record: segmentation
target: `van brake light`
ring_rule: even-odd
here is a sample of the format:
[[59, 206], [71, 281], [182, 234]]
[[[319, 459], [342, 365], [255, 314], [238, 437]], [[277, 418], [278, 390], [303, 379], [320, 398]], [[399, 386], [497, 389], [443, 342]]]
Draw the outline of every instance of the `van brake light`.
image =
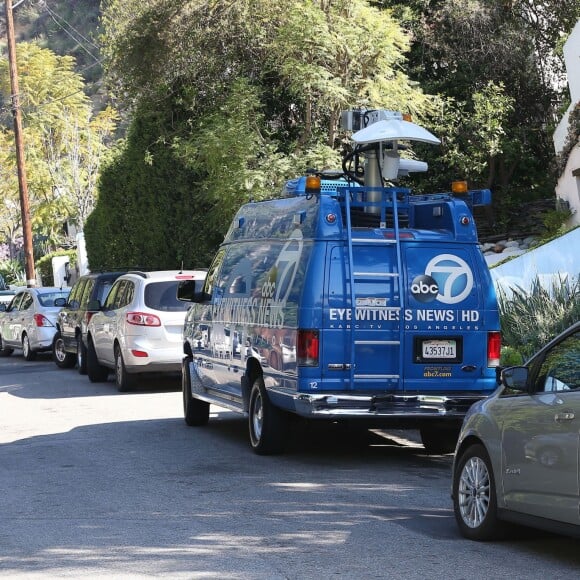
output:
[[318, 366], [319, 362], [319, 331], [310, 329], [299, 329], [297, 335], [297, 364], [300, 366]]
[[501, 332], [488, 332], [488, 346], [487, 350], [488, 354], [488, 367], [495, 367], [499, 366], [500, 362], [501, 350]]

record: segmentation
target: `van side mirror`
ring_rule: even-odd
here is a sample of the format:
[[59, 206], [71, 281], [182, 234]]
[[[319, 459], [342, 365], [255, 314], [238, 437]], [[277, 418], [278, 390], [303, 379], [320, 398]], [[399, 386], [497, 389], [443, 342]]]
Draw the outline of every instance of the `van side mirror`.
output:
[[177, 290], [177, 297], [179, 301], [199, 303], [207, 301], [210, 299], [210, 295], [203, 292], [204, 280], [183, 280], [179, 282]]
[[527, 391], [528, 387], [529, 369], [524, 366], [517, 366], [504, 369], [501, 373], [501, 383], [508, 388], [520, 391]]

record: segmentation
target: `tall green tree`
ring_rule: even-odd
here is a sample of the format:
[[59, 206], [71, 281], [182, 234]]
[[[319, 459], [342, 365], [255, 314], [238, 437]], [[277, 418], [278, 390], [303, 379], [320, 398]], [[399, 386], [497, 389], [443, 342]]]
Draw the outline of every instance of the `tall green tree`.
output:
[[[143, 126], [151, 122], [158, 134], [148, 147], [141, 149], [145, 159], [153, 167], [161, 162], [158, 146], [170, 147], [177, 171], [191, 172], [192, 197], [203, 192], [202, 219], [196, 214], [191, 218], [199, 225], [189, 243], [191, 248], [204, 247], [206, 240], [220, 240], [236, 208], [245, 201], [278, 195], [283, 181], [312, 166], [339, 168], [337, 124], [340, 109], [355, 107], [410, 109], [420, 115], [434, 110], [434, 99], [424, 94], [404, 73], [405, 55], [410, 41], [388, 12], [375, 9], [363, 0], [291, 0], [283, 4], [264, 0], [185, 0], [110, 0], [104, 4], [104, 51], [108, 59], [107, 69], [112, 88], [126, 106], [138, 112], [131, 121]], [[124, 195], [145, 199], [151, 197], [153, 186], [145, 184], [145, 189], [129, 188]], [[138, 170], [139, 165], [121, 164], [128, 173], [124, 181], [133, 182], [130, 172]], [[97, 211], [105, 214], [108, 196], [102, 194]], [[162, 124], [151, 111], [164, 111]], [[102, 193], [114, 183], [102, 180]], [[170, 158], [162, 155], [163, 163], [171, 163]], [[175, 249], [173, 260], [183, 251]]]
[[[74, 222], [81, 229], [88, 214], [93, 209], [96, 193], [96, 175], [105, 156], [115, 128], [115, 113], [109, 108], [93, 117], [91, 102], [84, 93], [83, 77], [74, 72], [74, 60], [69, 57], [61, 57], [32, 43], [20, 43], [17, 47], [17, 64], [19, 72], [20, 98], [22, 109], [31, 218], [33, 233], [48, 238], [50, 247], [57, 245], [61, 238], [63, 223], [68, 220]], [[0, 143], [3, 171], [7, 176], [0, 184], [0, 189], [5, 203], [18, 204], [18, 188], [13, 134], [11, 129], [5, 128]], [[0, 91], [6, 100], [11, 93], [7, 58], [0, 60]], [[9, 110], [4, 110], [2, 121], [6, 128], [11, 125]]]

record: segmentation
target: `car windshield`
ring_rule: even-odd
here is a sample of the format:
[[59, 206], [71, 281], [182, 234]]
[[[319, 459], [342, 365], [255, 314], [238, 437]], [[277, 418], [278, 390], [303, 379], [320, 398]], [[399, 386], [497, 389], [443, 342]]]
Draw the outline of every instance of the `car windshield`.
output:
[[38, 295], [38, 299], [40, 303], [43, 307], [49, 307], [54, 306], [54, 301], [59, 298], [67, 298], [69, 294], [70, 290], [68, 291], [59, 291], [44, 293]]
[[152, 309], [162, 311], [170, 311], [174, 312], [187, 310], [190, 305], [186, 302], [179, 301], [177, 298], [177, 292], [178, 280], [155, 282], [148, 284], [145, 288], [145, 293], [144, 298], [146, 306]]

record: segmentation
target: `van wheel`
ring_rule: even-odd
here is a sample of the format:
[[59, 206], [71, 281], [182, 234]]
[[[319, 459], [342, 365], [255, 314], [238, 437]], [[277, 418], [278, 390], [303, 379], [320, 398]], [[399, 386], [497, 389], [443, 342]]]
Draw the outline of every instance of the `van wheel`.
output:
[[497, 500], [494, 476], [488, 453], [481, 444], [474, 444], [467, 448], [457, 463], [453, 476], [453, 502], [456, 521], [463, 536], [469, 539], [483, 541], [498, 538], [502, 535], [502, 524], [497, 517]]
[[107, 368], [101, 365], [98, 361], [94, 345], [91, 339], [89, 340], [87, 351], [87, 375], [90, 381], [94, 383], [99, 382], [103, 382], [107, 380], [109, 372]]
[[191, 394], [191, 379], [189, 369], [189, 365], [192, 361], [192, 357], [187, 357], [183, 360], [182, 367], [182, 390], [183, 400], [184, 420], [188, 426], [206, 426], [209, 420], [210, 403], [194, 398]]
[[54, 337], [52, 347], [52, 351], [53, 359], [57, 366], [63, 369], [67, 368], [71, 368], [75, 363], [75, 358], [73, 354], [67, 352], [65, 349], [64, 341], [60, 332], [61, 331], [57, 331]]
[[32, 361], [36, 359], [37, 353], [31, 349], [29, 338], [25, 332], [22, 337], [22, 345], [23, 355], [26, 361]]
[[126, 392], [132, 389], [135, 383], [134, 377], [128, 374], [124, 362], [120, 347], [115, 345], [114, 353], [115, 359], [115, 382], [119, 392]]
[[77, 337], [76, 363], [79, 374], [83, 375], [87, 374], [87, 350], [83, 342], [80, 333]]
[[429, 455], [438, 455], [454, 453], [459, 433], [459, 427], [449, 427], [437, 425], [425, 426], [420, 428], [420, 432], [422, 443]]
[[249, 409], [249, 426], [250, 442], [253, 449], [258, 455], [268, 455], [281, 453], [284, 449], [288, 430], [288, 421], [285, 413], [273, 405], [268, 398], [262, 377], [255, 380], [250, 394]]
[[0, 338], [0, 355], [1, 357], [5, 357], [9, 356], [13, 353], [13, 349], [5, 347], [1, 335]]

